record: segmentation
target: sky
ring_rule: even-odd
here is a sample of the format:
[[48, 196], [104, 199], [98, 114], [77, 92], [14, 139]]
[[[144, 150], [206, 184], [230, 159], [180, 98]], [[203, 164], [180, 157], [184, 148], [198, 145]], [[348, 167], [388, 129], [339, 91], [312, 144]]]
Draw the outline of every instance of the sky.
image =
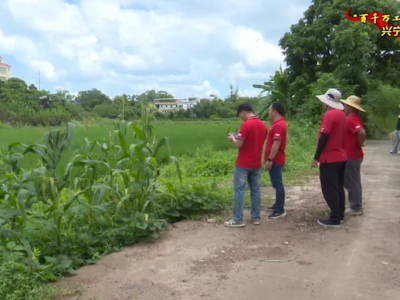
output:
[[82, 90], [97, 88], [112, 97], [123, 94], [139, 94], [151, 89], [167, 91], [177, 97], [208, 97], [213, 94], [223, 97], [228, 96], [230, 83], [238, 87], [242, 96], [255, 96], [260, 92], [251, 85], [266, 82], [281, 65], [285, 66], [282, 51], [278, 46], [279, 40], [302, 16], [312, 0], [266, 1], [262, 0], [68, 0], [0, 0], [0, 54], [4, 62], [12, 66], [11, 75], [39, 86], [39, 70], [41, 88], [51, 91], [67, 90], [74, 94]]

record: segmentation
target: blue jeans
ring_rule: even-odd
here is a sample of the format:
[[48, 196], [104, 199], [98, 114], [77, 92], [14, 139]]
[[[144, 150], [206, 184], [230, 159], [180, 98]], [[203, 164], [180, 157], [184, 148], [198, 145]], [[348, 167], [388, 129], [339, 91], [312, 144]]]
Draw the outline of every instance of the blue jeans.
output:
[[279, 213], [283, 213], [284, 211], [285, 197], [285, 191], [282, 179], [282, 165], [278, 165], [274, 163], [273, 164], [271, 170], [269, 170], [269, 173], [272, 186], [275, 190], [276, 195], [275, 202], [275, 211]]
[[241, 168], [236, 166], [234, 173], [234, 198], [233, 217], [233, 221], [238, 222], [243, 222], [243, 216], [245, 200], [245, 187], [247, 181], [251, 191], [251, 219], [259, 219], [261, 214], [261, 176], [262, 172], [261, 168], [257, 169], [253, 169]]

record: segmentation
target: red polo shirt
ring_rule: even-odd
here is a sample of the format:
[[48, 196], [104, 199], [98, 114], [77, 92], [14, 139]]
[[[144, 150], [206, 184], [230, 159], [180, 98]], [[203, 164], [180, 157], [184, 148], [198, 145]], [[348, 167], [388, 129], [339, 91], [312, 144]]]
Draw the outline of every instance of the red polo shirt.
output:
[[264, 159], [265, 163], [268, 159], [274, 142], [274, 140], [279, 140], [281, 141], [280, 146], [276, 155], [274, 158], [273, 162], [278, 165], [284, 165], [285, 163], [285, 153], [286, 143], [287, 131], [287, 127], [286, 123], [284, 119], [280, 119], [271, 124], [267, 140]]
[[363, 158], [364, 154], [362, 149], [359, 145], [357, 132], [362, 129], [363, 129], [363, 124], [361, 119], [359, 115], [357, 114], [352, 114], [347, 117], [346, 135], [346, 139], [345, 148], [348, 158], [356, 160], [361, 159]]
[[262, 155], [264, 143], [267, 135], [268, 130], [266, 125], [260, 120], [254, 116], [246, 120], [241, 126], [238, 135], [238, 139], [245, 141], [242, 146], [238, 151], [238, 156], [235, 165], [242, 168], [262, 168]]
[[323, 116], [320, 128], [319, 135], [317, 143], [318, 144], [321, 133], [329, 134], [329, 138], [327, 143], [320, 156], [319, 161], [321, 163], [329, 163], [342, 162], [347, 160], [347, 157], [345, 149], [345, 144], [346, 126], [347, 118], [344, 111], [339, 110], [335, 109], [328, 109]]

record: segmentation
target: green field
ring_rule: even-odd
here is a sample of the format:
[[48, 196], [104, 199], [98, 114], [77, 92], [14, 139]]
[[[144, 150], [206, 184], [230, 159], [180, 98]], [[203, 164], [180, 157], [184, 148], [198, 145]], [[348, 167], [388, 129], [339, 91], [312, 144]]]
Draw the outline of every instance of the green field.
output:
[[[232, 132], [240, 126], [240, 121], [213, 122], [209, 121], [192, 121], [179, 121], [177, 122], [155, 122], [154, 124], [156, 135], [160, 137], [169, 137], [171, 143], [171, 147], [174, 154], [179, 155], [192, 151], [197, 147], [200, 147], [206, 143], [211, 142], [219, 149], [226, 149], [227, 145], [225, 137], [226, 131], [231, 127]], [[18, 141], [26, 144], [39, 143], [43, 143], [43, 133], [49, 131], [50, 128], [43, 127], [4, 127], [0, 129], [1, 140], [0, 141], [0, 147], [5, 148], [10, 144]], [[113, 134], [114, 128], [112, 124], [104, 125], [92, 125], [87, 128], [78, 125], [74, 132], [74, 139], [72, 148], [77, 149], [81, 144], [84, 138], [88, 138], [92, 140], [101, 140]]]
[[[168, 137], [170, 141], [171, 153], [176, 156], [193, 153], [197, 148], [202, 147], [207, 144], [212, 144], [216, 150], [223, 150], [231, 148], [225, 137], [228, 129], [235, 130], [240, 126], [240, 121], [218, 121], [214, 122], [206, 121], [203, 122], [199, 121], [183, 121], [179, 122], [154, 122], [155, 132], [157, 137]], [[48, 132], [50, 128], [40, 127], [4, 127], [0, 129], [0, 147], [4, 152], [11, 143], [20, 142], [26, 144], [43, 143], [43, 136], [44, 132]], [[67, 153], [65, 159], [68, 160], [68, 152], [70, 155], [81, 146], [85, 138], [101, 141], [104, 139], [108, 139], [113, 136], [114, 127], [111, 123], [104, 125], [93, 125], [86, 128], [83, 126], [77, 126], [74, 132], [73, 142], [71, 148]], [[28, 159], [23, 163], [24, 167], [31, 167], [36, 163], [34, 159]], [[129, 137], [128, 133], [128, 142], [133, 142]], [[59, 128], [51, 128], [53, 130]]]
[[[234, 131], [240, 127], [241, 120], [228, 120], [226, 121], [162, 121], [153, 123], [155, 134], [157, 138], [168, 137], [172, 155], [179, 157], [184, 156], [193, 158], [196, 150], [211, 146], [214, 153], [226, 150], [237, 152], [232, 145], [225, 140], [227, 130]], [[313, 149], [315, 142], [316, 127], [309, 124], [295, 123], [288, 122], [289, 131], [287, 168], [294, 170], [304, 169], [306, 162], [308, 165], [310, 156], [309, 149]], [[114, 125], [109, 122], [101, 125], [84, 126], [77, 123], [74, 133], [71, 147], [64, 154], [58, 171], [63, 172], [66, 165], [75, 151], [79, 149], [83, 144], [85, 137], [92, 141], [96, 140], [99, 141], [113, 139], [114, 133]], [[43, 133], [60, 128], [32, 127], [2, 127], [0, 130], [0, 148], [4, 154], [7, 150], [8, 145], [17, 142], [29, 145], [36, 143], [44, 143]], [[38, 157], [31, 154], [27, 154], [21, 164], [22, 168], [28, 168], [37, 167], [39, 162]], [[133, 131], [131, 130], [127, 136], [127, 143], [133, 143]], [[196, 156], [202, 156], [201, 151], [197, 151]], [[267, 126], [269, 127], [269, 121], [266, 121]]]

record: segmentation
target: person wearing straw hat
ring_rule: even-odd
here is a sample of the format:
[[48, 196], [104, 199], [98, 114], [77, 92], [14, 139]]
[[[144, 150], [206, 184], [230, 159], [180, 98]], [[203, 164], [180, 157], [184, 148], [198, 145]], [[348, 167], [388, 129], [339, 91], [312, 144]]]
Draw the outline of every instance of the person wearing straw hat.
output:
[[345, 211], [345, 215], [356, 216], [363, 214], [362, 201], [362, 190], [360, 170], [364, 155], [362, 148], [366, 138], [366, 132], [363, 126], [363, 123], [359, 115], [359, 112], [366, 112], [361, 106], [361, 100], [358, 96], [351, 95], [346, 99], [341, 101], [345, 106], [345, 112], [347, 116], [346, 129], [346, 139], [345, 148], [348, 159], [346, 164], [345, 175], [345, 187], [348, 192], [349, 206]]
[[311, 163], [311, 167], [317, 167], [319, 163], [319, 174], [322, 193], [330, 209], [330, 217], [327, 219], [319, 219], [318, 224], [325, 227], [339, 228], [344, 219], [345, 203], [345, 192], [344, 188], [345, 170], [347, 159], [345, 148], [346, 116], [344, 110], [344, 106], [340, 101], [342, 96], [340, 91], [336, 89], [329, 89], [325, 94], [316, 96], [323, 104], [325, 112], [322, 118], [316, 150], [314, 158]]

